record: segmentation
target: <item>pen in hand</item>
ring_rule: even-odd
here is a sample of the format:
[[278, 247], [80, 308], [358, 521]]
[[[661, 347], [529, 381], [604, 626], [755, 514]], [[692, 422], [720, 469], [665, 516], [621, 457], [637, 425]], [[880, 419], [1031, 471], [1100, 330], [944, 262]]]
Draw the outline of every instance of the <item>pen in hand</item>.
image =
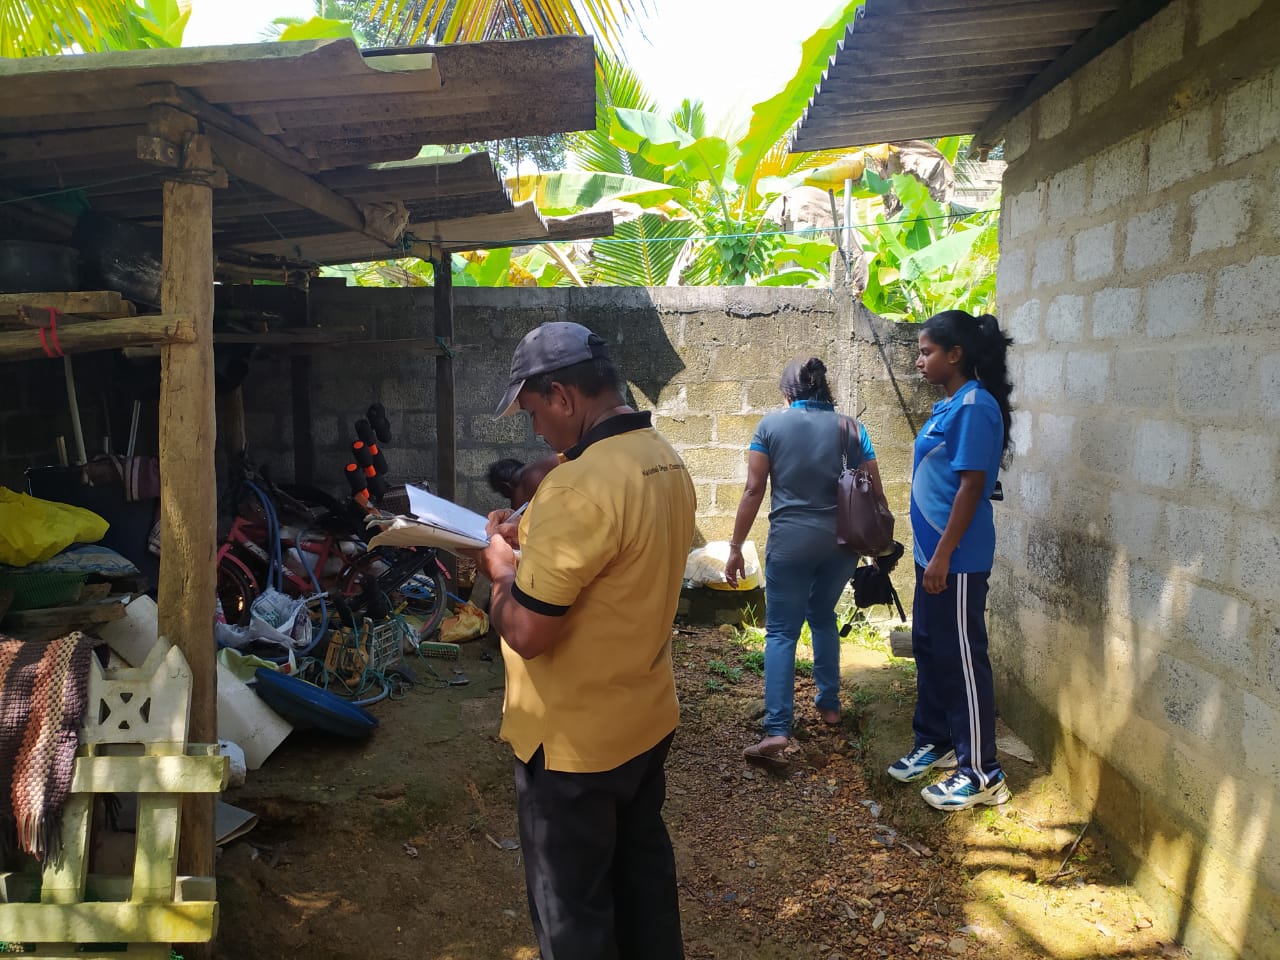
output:
[[518, 519], [525, 511], [531, 501], [527, 501], [507, 517], [505, 522], [510, 522]]

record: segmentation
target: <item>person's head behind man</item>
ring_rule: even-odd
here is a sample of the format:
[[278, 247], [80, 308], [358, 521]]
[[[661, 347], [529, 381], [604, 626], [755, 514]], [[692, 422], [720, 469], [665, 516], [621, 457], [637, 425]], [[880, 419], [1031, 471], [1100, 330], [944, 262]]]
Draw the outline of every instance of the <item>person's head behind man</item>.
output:
[[499, 418], [522, 408], [530, 415], [533, 432], [544, 439], [555, 451], [562, 452], [575, 444], [605, 413], [625, 404], [625, 387], [619, 372], [609, 356], [606, 341], [578, 323], [558, 321], [543, 324], [526, 334], [513, 354], [509, 385], [496, 413]]
[[490, 488], [510, 501], [512, 509], [517, 509], [531, 500], [538, 486], [549, 471], [559, 464], [561, 458], [556, 454], [549, 454], [528, 464], [513, 458], [507, 458], [496, 461], [489, 466], [487, 476]]

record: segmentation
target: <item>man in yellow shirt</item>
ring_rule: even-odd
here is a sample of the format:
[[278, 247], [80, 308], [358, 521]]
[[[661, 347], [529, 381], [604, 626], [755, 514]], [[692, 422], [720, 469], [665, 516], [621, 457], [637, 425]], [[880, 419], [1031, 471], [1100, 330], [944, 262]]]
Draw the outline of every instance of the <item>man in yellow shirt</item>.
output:
[[[499, 417], [521, 409], [563, 462], [543, 479], [517, 526], [504, 522], [512, 511], [491, 514], [491, 544], [477, 556], [480, 569], [494, 582], [489, 615], [501, 636], [507, 684], [501, 737], [513, 747], [518, 810], [530, 909], [543, 960], [672, 960], [683, 957], [673, 849], [660, 811], [665, 799], [664, 763], [679, 719], [669, 640], [683, 572], [694, 529], [695, 493], [678, 453], [651, 427], [650, 416], [625, 405], [623, 383], [602, 339], [576, 323], [553, 322], [530, 331], [516, 349]], [[521, 545], [518, 564], [510, 540]]]

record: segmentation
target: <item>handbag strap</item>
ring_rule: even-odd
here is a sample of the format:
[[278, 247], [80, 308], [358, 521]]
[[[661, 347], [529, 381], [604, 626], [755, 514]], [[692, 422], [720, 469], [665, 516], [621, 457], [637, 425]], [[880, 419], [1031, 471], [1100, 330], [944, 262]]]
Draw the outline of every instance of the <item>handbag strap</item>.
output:
[[850, 467], [848, 452], [850, 429], [858, 428], [860, 438], [860, 427], [856, 419], [841, 414], [837, 414], [840, 424], [840, 432], [841, 436], [840, 449], [842, 469], [847, 471]]

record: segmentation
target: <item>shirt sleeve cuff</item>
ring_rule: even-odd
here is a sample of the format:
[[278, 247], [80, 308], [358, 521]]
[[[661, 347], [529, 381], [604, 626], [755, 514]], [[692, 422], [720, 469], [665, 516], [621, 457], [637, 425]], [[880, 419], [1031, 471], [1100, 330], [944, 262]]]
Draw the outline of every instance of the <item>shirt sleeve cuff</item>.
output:
[[524, 592], [517, 584], [512, 584], [512, 596], [519, 604], [533, 612], [547, 616], [564, 616], [570, 609], [570, 605], [558, 605], [547, 603]]

